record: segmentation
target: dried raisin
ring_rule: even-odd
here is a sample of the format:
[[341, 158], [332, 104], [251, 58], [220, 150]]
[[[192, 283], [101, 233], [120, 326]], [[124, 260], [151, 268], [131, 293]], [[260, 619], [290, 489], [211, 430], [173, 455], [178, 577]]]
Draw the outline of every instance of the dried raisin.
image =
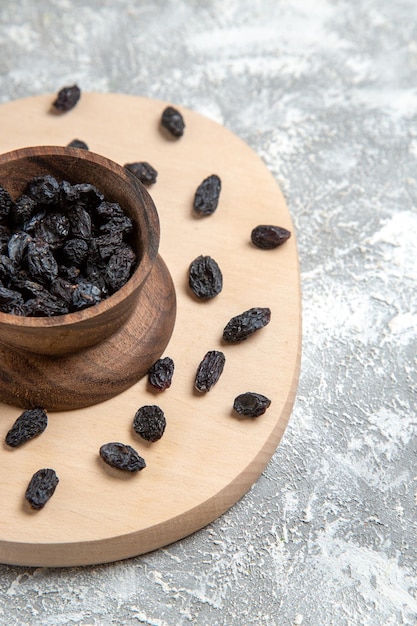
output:
[[53, 101], [53, 105], [58, 111], [62, 112], [66, 112], [70, 110], [75, 107], [79, 100], [81, 95], [81, 91], [79, 87], [75, 84], [71, 86], [66, 86], [60, 89], [54, 102]]
[[213, 350], [206, 353], [197, 370], [195, 381], [195, 388], [201, 392], [208, 392], [218, 381], [223, 371], [225, 363], [225, 355], [220, 351]]
[[284, 228], [272, 225], [259, 225], [253, 229], [251, 233], [251, 242], [257, 247], [263, 249], [273, 249], [281, 245], [290, 238], [291, 232]]
[[181, 137], [184, 133], [185, 125], [184, 120], [182, 114], [178, 110], [171, 106], [165, 108], [162, 114], [161, 121], [162, 126], [172, 135], [177, 138]]
[[189, 268], [189, 285], [194, 294], [201, 299], [209, 299], [214, 297], [222, 291], [223, 285], [223, 277], [219, 266], [215, 260], [209, 256], [203, 256], [201, 255], [193, 260]]
[[232, 318], [225, 327], [223, 333], [223, 339], [226, 341], [236, 343], [245, 340], [256, 331], [264, 327], [270, 322], [271, 316], [271, 310], [268, 308], [258, 308], [254, 307]]
[[217, 208], [221, 190], [221, 180], [218, 175], [214, 174], [204, 179], [197, 188], [194, 195], [193, 208], [198, 215], [204, 216], [208, 216], [214, 213]]
[[270, 405], [271, 403], [270, 399], [261, 394], [252, 392], [247, 392], [237, 396], [234, 401], [233, 407], [237, 414], [252, 417], [257, 417], [263, 414]]
[[54, 493], [59, 482], [59, 478], [56, 474], [55, 470], [49, 468], [45, 468], [39, 470], [33, 475], [25, 492], [25, 498], [32, 508], [36, 510], [42, 509]]
[[24, 194], [10, 204], [6, 189], [3, 194], [0, 187], [0, 200], [6, 208], [4, 222], [0, 224], [0, 311], [10, 314], [28, 316], [47, 316], [60, 315], [79, 310], [97, 303], [122, 287], [130, 277], [136, 266], [137, 258], [131, 244], [134, 229], [132, 221], [119, 204], [105, 200], [104, 196], [93, 184], [61, 182], [49, 174], [33, 178], [26, 183]]
[[142, 183], [146, 185], [155, 184], [157, 179], [158, 172], [147, 162], [135, 162], [125, 164], [124, 167], [138, 178]]
[[174, 362], [172, 358], [168, 357], [160, 358], [148, 369], [148, 379], [151, 386], [161, 391], [168, 389], [171, 385], [174, 371]]
[[154, 442], [160, 439], [164, 433], [166, 426], [166, 419], [164, 413], [161, 408], [156, 405], [145, 405], [138, 409], [134, 417], [133, 426], [134, 432], [147, 441]]
[[83, 141], [78, 139], [73, 139], [67, 146], [67, 147], [78, 148], [78, 149], [89, 150], [89, 148], [86, 142]]
[[146, 467], [145, 461], [132, 446], [118, 442], [110, 442], [101, 446], [99, 452], [100, 456], [105, 463], [114, 468], [130, 472], [135, 472], [140, 471]]

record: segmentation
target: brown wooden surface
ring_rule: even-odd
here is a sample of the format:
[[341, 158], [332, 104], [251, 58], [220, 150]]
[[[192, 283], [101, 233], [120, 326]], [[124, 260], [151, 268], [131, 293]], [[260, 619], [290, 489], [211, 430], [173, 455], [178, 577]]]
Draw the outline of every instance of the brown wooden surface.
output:
[[[2, 489], [0, 513], [0, 561], [7, 563], [50, 566], [91, 564], [121, 559], [164, 546], [208, 524], [235, 503], [258, 478], [280, 441], [292, 409], [299, 372], [301, 327], [299, 272], [295, 235], [277, 250], [261, 251], [250, 244], [250, 230], [259, 223], [273, 223], [294, 230], [285, 201], [271, 173], [246, 144], [223, 127], [185, 108], [186, 131], [181, 140], [169, 140], [159, 129], [159, 118], [166, 103], [116, 94], [84, 94], [76, 108], [63, 116], [49, 115], [50, 96], [37, 97], [1, 105], [3, 128], [0, 138], [0, 151], [40, 144], [65, 145], [75, 138], [85, 140], [91, 149], [122, 164], [145, 159], [159, 171], [158, 182], [149, 189], [162, 221], [160, 253], [169, 268], [177, 293], [177, 316], [174, 332], [164, 354], [173, 357], [176, 369], [170, 390], [154, 394], [144, 378], [111, 400], [80, 410], [51, 413], [46, 432], [18, 449], [0, 449], [0, 471], [7, 479]], [[190, 295], [187, 283], [188, 264], [199, 254], [212, 255], [224, 272], [224, 291], [211, 301], [201, 302]], [[233, 316], [253, 306], [269, 306], [273, 314], [269, 325], [240, 345], [225, 345], [221, 338], [224, 325]], [[108, 441], [121, 441], [134, 446], [147, 462], [147, 467], [137, 475], [125, 476], [103, 465], [98, 455], [99, 446]], [[32, 513], [25, 504], [23, 494], [32, 474], [41, 467], [54, 467], [60, 479], [55, 494], [42, 511]], [[157, 404], [166, 412], [167, 428], [161, 440], [151, 445], [138, 439], [131, 427], [135, 411], [144, 404]], [[219, 207], [211, 217], [195, 219], [191, 208], [195, 187], [212, 172], [221, 175], [223, 185]], [[201, 395], [192, 389], [196, 368], [206, 352], [212, 349], [224, 350], [227, 362], [221, 379], [209, 393]], [[231, 410], [235, 396], [248, 390], [266, 394], [273, 403], [264, 415], [256, 419], [238, 419]], [[2, 404], [0, 418], [0, 436], [4, 437], [21, 409]], [[107, 366], [111, 378], [112, 359]]]

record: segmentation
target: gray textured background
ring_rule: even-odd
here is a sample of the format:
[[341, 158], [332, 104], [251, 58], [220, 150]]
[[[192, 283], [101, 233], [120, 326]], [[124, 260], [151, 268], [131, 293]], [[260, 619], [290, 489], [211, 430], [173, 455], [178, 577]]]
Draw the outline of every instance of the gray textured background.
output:
[[215, 523], [167, 549], [112, 565], [56, 570], [0, 566], [0, 623], [14, 625], [76, 625], [145, 624], [151, 626], [203, 625], [376, 626], [417, 625], [416, 526], [417, 501], [416, 386], [417, 305], [415, 287], [417, 264], [417, 6], [415, 0], [174, 0], [170, 1], [70, 0], [0, 1], [0, 101], [55, 91], [76, 81], [84, 91], [121, 92], [152, 97], [187, 106], [226, 125], [262, 156], [283, 190], [297, 230], [303, 287], [303, 363], [297, 400], [286, 435], [262, 477], [245, 497]]

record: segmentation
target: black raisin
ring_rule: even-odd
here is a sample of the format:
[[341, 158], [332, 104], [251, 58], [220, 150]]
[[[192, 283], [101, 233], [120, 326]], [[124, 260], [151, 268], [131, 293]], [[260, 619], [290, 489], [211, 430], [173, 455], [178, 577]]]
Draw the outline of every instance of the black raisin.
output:
[[138, 178], [143, 184], [148, 185], [156, 183], [158, 173], [149, 163], [144, 161], [145, 162], [140, 162], [128, 163], [123, 166]]
[[150, 384], [157, 389], [161, 391], [168, 389], [171, 385], [174, 371], [174, 363], [173, 359], [169, 357], [165, 357], [157, 360], [148, 370], [148, 379]]
[[24, 194], [17, 198], [12, 212], [10, 217], [14, 225], [22, 225], [28, 223], [31, 218], [37, 210], [38, 204], [36, 200], [25, 194]]
[[78, 149], [89, 150], [89, 148], [87, 144], [83, 141], [78, 139], [73, 139], [67, 146], [67, 147], [78, 148]]
[[62, 112], [66, 112], [70, 110], [75, 107], [79, 100], [81, 95], [81, 91], [79, 87], [75, 84], [71, 86], [66, 86], [60, 89], [54, 102], [53, 101], [53, 105], [58, 111]]
[[48, 423], [47, 413], [44, 408], [39, 407], [26, 410], [17, 418], [12, 427], [8, 432], [5, 439], [6, 444], [11, 447], [17, 447], [29, 440], [44, 432]]
[[225, 363], [225, 355], [220, 351], [213, 350], [206, 353], [197, 370], [195, 381], [195, 388], [201, 392], [208, 392], [218, 381], [223, 371]]
[[11, 235], [10, 229], [6, 226], [2, 224], [0, 224], [0, 254], [8, 254], [8, 248], [9, 242]]
[[60, 253], [61, 257], [65, 265], [79, 267], [87, 257], [89, 249], [87, 242], [83, 239], [79, 238], [68, 239], [63, 247]]
[[196, 213], [203, 216], [208, 216], [214, 213], [217, 208], [221, 190], [221, 180], [218, 175], [214, 174], [204, 179], [197, 188], [194, 196], [193, 207]]
[[260, 308], [254, 307], [230, 319], [223, 331], [223, 338], [225, 341], [237, 343], [246, 339], [256, 331], [264, 327], [270, 322], [271, 316], [271, 310], [268, 308]]
[[58, 265], [48, 244], [41, 240], [31, 239], [28, 244], [27, 255], [27, 260], [28, 272], [33, 279], [45, 284], [52, 282], [58, 276]]
[[68, 236], [70, 229], [70, 223], [68, 217], [62, 213], [54, 211], [46, 214], [45, 217], [38, 222], [34, 229], [34, 236], [46, 242], [52, 249], [56, 249], [62, 246]]
[[16, 231], [10, 238], [8, 242], [7, 251], [9, 256], [12, 261], [18, 265], [20, 265], [25, 255], [31, 236], [24, 231]]
[[291, 232], [284, 228], [272, 225], [259, 225], [253, 229], [251, 233], [251, 242], [257, 247], [263, 249], [273, 249], [281, 245], [290, 238]]
[[48, 317], [65, 314], [69, 313], [69, 308], [66, 302], [57, 297], [45, 290], [45, 295], [39, 295], [32, 299], [27, 300], [24, 304], [24, 312], [25, 316], [42, 317]]
[[101, 446], [99, 452], [100, 456], [104, 462], [114, 468], [131, 472], [138, 472], [146, 467], [145, 461], [132, 446], [118, 442], [110, 442]]
[[134, 417], [133, 426], [134, 432], [147, 441], [154, 442], [161, 438], [166, 428], [166, 418], [161, 408], [155, 405], [146, 405], [138, 409]]
[[0, 286], [0, 311], [5, 313], [22, 315], [24, 312], [24, 301], [22, 295], [17, 291]]
[[59, 478], [56, 474], [55, 470], [48, 468], [38, 470], [34, 475], [33, 474], [25, 493], [25, 498], [33, 509], [38, 510], [42, 509], [54, 493], [59, 482]]
[[247, 392], [237, 396], [234, 401], [233, 407], [237, 414], [252, 417], [257, 417], [265, 413], [266, 409], [270, 406], [271, 402], [267, 397], [261, 394], [252, 392]]
[[209, 256], [203, 256], [201, 255], [193, 260], [189, 268], [189, 285], [194, 294], [201, 299], [209, 299], [214, 297], [222, 291], [223, 285], [223, 277], [219, 266], [215, 260]]
[[54, 177], [48, 174], [42, 176], [38, 176], [30, 180], [27, 185], [25, 192], [25, 194], [34, 200], [44, 205], [48, 205], [58, 201], [60, 194], [60, 185]]
[[0, 185], [0, 219], [7, 218], [14, 204], [14, 203], [8, 191], [4, 187]]
[[72, 308], [75, 310], [80, 310], [94, 305], [98, 303], [102, 300], [102, 293], [100, 288], [92, 283], [80, 282], [76, 286], [72, 292]]
[[129, 279], [133, 270], [135, 262], [135, 255], [132, 249], [126, 245], [113, 254], [109, 259], [105, 274], [106, 283], [112, 293], [120, 289]]
[[164, 128], [172, 135], [177, 138], [182, 136], [184, 132], [185, 125], [184, 120], [182, 114], [178, 110], [171, 106], [165, 108], [162, 114], [161, 123]]
[[68, 212], [68, 216], [71, 226], [71, 238], [80, 238], [84, 239], [88, 241], [92, 235], [92, 225], [91, 218], [90, 214], [86, 208], [80, 204], [72, 207]]

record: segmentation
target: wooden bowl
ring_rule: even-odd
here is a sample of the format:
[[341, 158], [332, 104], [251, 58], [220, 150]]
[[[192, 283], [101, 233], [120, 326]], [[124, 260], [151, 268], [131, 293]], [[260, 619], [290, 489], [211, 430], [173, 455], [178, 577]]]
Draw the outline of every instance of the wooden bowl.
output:
[[160, 232], [158, 215], [152, 199], [141, 182], [120, 165], [92, 152], [73, 148], [43, 146], [17, 150], [0, 155], [0, 183], [14, 199], [23, 192], [28, 181], [37, 176], [50, 174], [58, 180], [66, 180], [72, 183], [89, 183], [95, 185], [110, 202], [118, 202], [134, 224], [134, 247], [139, 261], [136, 269], [127, 283], [110, 297], [93, 306], [77, 312], [51, 317], [26, 317], [0, 312], [0, 342], [16, 350], [55, 357], [81, 351], [104, 341], [124, 325], [133, 312], [142, 289], [157, 258]]

